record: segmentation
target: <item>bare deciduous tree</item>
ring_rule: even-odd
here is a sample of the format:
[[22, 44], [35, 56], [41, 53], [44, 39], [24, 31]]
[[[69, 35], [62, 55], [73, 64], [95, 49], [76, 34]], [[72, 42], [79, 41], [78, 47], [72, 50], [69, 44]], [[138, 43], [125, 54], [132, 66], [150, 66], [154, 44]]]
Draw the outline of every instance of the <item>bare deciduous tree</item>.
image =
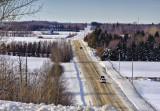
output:
[[70, 61], [73, 57], [72, 49], [70, 41], [65, 40], [61, 40], [58, 44], [54, 44], [54, 47], [51, 48], [51, 57], [52, 61], [56, 63], [63, 62], [70, 62]]
[[25, 15], [31, 15], [36, 13], [40, 10], [41, 6], [40, 5], [37, 9], [33, 8], [33, 5], [31, 5], [37, 1], [39, 0], [0, 0], [0, 21], [9, 20], [9, 21], [12, 20], [10, 21], [16, 20], [16, 19]]
[[[22, 16], [27, 15], [32, 15], [38, 12], [38, 10], [39, 12], [42, 6], [38, 6], [36, 9], [35, 6], [33, 4], [39, 0], [0, 0], [0, 33], [3, 33], [4, 36], [5, 34], [4, 32], [9, 28], [9, 24], [10, 26], [12, 22], [21, 18]], [[0, 40], [1, 40], [3, 36], [1, 34]], [[8, 21], [7, 26], [6, 23], [4, 21]]]

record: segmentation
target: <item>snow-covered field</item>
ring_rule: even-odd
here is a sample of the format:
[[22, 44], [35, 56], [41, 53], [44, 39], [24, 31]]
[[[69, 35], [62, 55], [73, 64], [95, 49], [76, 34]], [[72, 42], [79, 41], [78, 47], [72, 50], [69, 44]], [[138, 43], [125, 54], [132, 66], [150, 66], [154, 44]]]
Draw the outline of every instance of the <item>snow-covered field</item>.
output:
[[[66, 35], [78, 33], [80, 32], [67, 31], [54, 31], [54, 33], [58, 33], [60, 35]], [[39, 35], [37, 34], [47, 33], [51, 33], [48, 31], [33, 31], [34, 34]]]
[[[115, 111], [115, 109], [114, 108], [109, 106], [110, 105], [106, 105], [102, 107], [91, 106], [91, 98], [88, 94], [88, 90], [87, 89], [85, 80], [82, 74], [79, 73], [78, 64], [76, 64], [75, 60], [72, 62], [68, 63], [64, 63], [60, 64], [64, 67], [64, 73], [62, 78], [66, 81], [69, 91], [73, 93], [75, 96], [75, 101], [76, 99], [75, 106], [64, 106], [60, 105], [56, 106], [54, 104], [48, 105], [43, 104], [45, 103], [37, 104], [29, 103], [29, 104], [17, 102], [6, 101], [0, 100], [0, 111], [17, 111], [21, 110], [26, 111], [83, 111], [105, 111], [109, 110], [111, 111]], [[69, 34], [75, 34], [75, 32], [57, 32], [61, 35], [42, 35], [45, 36], [47, 38], [51, 38], [49, 39], [39, 39], [36, 37], [10, 37], [6, 39], [4, 39], [5, 42], [20, 41], [30, 42], [49, 41], [53, 41], [66, 38]], [[39, 68], [42, 66], [44, 61], [49, 60], [46, 58], [40, 58], [32, 57], [28, 57], [28, 68], [32, 70]], [[76, 39], [83, 40], [83, 39], [86, 34], [91, 32], [90, 29], [90, 27], [89, 27], [84, 30], [86, 31], [81, 31], [74, 37], [68, 39]], [[18, 57], [12, 56], [11, 55], [10, 59], [17, 61], [18, 59]], [[25, 61], [25, 57], [21, 57], [21, 59]], [[38, 34], [40, 32], [34, 32]]]
[[[133, 76], [136, 77], [140, 76], [145, 77], [160, 77], [160, 70], [159, 65], [160, 67], [160, 62], [133, 62]], [[124, 77], [128, 76], [126, 77], [132, 77], [132, 62], [120, 62], [120, 72]], [[113, 64], [115, 68], [119, 71], [119, 62], [112, 61]]]
[[[134, 80], [134, 84], [137, 90], [143, 98], [144, 98], [150, 103], [158, 110], [160, 111], [160, 82], [154, 81], [146, 78], [142, 79], [144, 78], [138, 80]], [[160, 70], [159, 65], [160, 67], [160, 62], [134, 62], [133, 65], [134, 66], [133, 69], [134, 69], [133, 71], [134, 77], [160, 77]], [[122, 76], [126, 77], [131, 77], [132, 75], [132, 62], [120, 62], [120, 72]], [[112, 61], [113, 65], [116, 69], [118, 72], [119, 70], [119, 62], [117, 61]], [[104, 61], [103, 63], [105, 63]]]
[[[28, 63], [28, 67], [30, 70], [38, 69], [38, 68], [42, 67], [43, 64], [45, 61], [50, 60], [48, 58], [27, 57], [27, 63]], [[16, 56], [8, 56], [8, 57], [10, 57], [11, 60], [19, 61], [19, 57]], [[20, 59], [25, 62], [26, 61], [26, 57], [20, 57]], [[7, 57], [7, 56], [6, 56]]]
[[144, 98], [150, 103], [159, 111], [160, 111], [160, 82], [157, 82], [149, 80], [136, 80], [135, 79], [134, 84], [137, 90], [142, 96]]
[[33, 33], [37, 36], [29, 37], [3, 37], [3, 41], [7, 42], [8, 43], [14, 41], [19, 41], [32, 42], [47, 41], [54, 41], [58, 39], [65, 39], [68, 35], [73, 34], [81, 35], [80, 34], [82, 33], [80, 32], [56, 32], [54, 33], [59, 33], [59, 35], [41, 35], [45, 38], [38, 38], [38, 36], [41, 32], [36, 31]]

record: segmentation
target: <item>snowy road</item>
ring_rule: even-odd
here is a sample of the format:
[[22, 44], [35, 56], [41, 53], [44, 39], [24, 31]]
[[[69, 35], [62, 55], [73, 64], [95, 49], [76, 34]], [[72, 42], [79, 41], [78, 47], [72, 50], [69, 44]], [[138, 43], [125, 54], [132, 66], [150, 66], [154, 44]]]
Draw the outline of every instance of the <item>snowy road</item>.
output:
[[87, 58], [87, 52], [86, 52], [82, 49], [79, 48], [82, 47], [82, 46], [78, 40], [74, 40], [76, 41], [73, 41], [74, 46], [76, 55], [75, 55], [78, 61], [77, 61], [86, 80], [88, 87], [90, 97], [91, 95], [92, 101], [91, 105], [99, 106], [103, 106], [103, 105], [107, 104], [113, 107], [118, 111], [128, 111], [133, 110], [127, 106], [120, 98], [117, 94], [112, 86], [112, 85], [107, 79], [107, 84], [100, 83], [99, 79], [100, 75], [104, 75], [98, 67], [96, 62], [91, 60]]

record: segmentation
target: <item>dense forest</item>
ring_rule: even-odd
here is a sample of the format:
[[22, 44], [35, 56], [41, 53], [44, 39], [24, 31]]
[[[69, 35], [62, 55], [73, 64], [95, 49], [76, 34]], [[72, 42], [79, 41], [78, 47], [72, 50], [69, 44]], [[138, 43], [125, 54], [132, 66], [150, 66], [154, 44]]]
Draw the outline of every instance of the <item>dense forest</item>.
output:
[[160, 61], [160, 34], [159, 36], [160, 30], [160, 25], [156, 25], [152, 24], [150, 25], [136, 24], [122, 24], [116, 23], [118, 24], [97, 24], [92, 27], [92, 29], [94, 29], [93, 33], [87, 35], [84, 39], [84, 41], [86, 41], [90, 47], [97, 49], [97, 50], [96, 54], [101, 57], [102, 60], [109, 60], [116, 61], [120, 59], [122, 61], [132, 61], [130, 60], [139, 61]]

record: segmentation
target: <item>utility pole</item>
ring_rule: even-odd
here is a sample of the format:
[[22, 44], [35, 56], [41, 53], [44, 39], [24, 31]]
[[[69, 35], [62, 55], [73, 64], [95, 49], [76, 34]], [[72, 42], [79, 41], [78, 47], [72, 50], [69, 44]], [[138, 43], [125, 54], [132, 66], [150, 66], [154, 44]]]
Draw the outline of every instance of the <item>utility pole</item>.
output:
[[119, 53], [119, 74], [120, 72], [120, 51]]
[[108, 59], [107, 59], [110, 63], [110, 58], [111, 54], [110, 49], [107, 49], [108, 53]]
[[111, 52], [109, 50], [109, 63], [110, 61]]
[[[132, 47], [132, 85], [133, 83], [133, 55], [134, 51], [133, 48], [133, 44]], [[135, 36], [134, 35], [134, 37], [135, 37]]]
[[93, 47], [93, 40], [91, 38], [91, 47]]
[[132, 85], [133, 83], [133, 55], [132, 57]]
[[28, 76], [28, 62], [27, 58], [28, 54], [27, 51], [28, 53], [28, 47], [26, 45], [26, 86], [27, 88]]
[[[134, 69], [133, 64], [133, 59], [134, 61], [133, 56], [134, 53], [133, 46], [132, 44], [132, 85], [133, 83], [133, 73], [134, 75], [133, 70], [134, 70], [133, 67]], [[135, 24], [134, 25], [134, 36], [133, 34], [134, 40], [134, 44], [135, 42], [135, 35], [136, 31]]]

